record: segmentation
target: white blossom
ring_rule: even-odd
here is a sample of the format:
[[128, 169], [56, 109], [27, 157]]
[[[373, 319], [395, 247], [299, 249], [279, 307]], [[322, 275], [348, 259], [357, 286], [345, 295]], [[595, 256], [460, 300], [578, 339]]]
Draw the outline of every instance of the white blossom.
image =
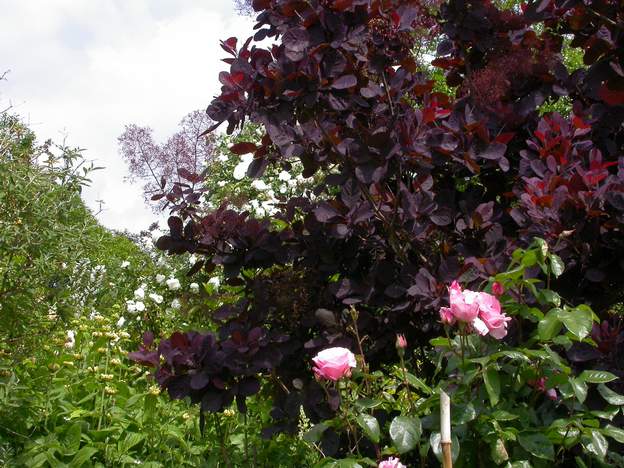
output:
[[217, 184], [218, 187], [223, 187], [228, 183], [225, 181], [218, 181]]
[[217, 157], [218, 161], [222, 162], [226, 162], [228, 160], [228, 156], [222, 154]]
[[251, 186], [258, 190], [265, 190], [269, 189], [269, 186], [262, 180], [256, 179], [258, 180], [254, 180], [251, 184]]
[[181, 286], [179, 280], [175, 278], [171, 278], [166, 281], [166, 283], [168, 288], [173, 291], [173, 290], [177, 290], [180, 289]]
[[219, 288], [220, 284], [220, 280], [219, 277], [214, 276], [216, 277], [211, 277], [208, 282], [208, 284], [212, 285], [215, 288]]
[[157, 283], [160, 284], [162, 284], [165, 280], [166, 279], [165, 275], [159, 274], [157, 274], [155, 278]]
[[125, 324], [126, 320], [122, 315], [117, 322], [117, 327], [121, 327]]
[[190, 284], [189, 287], [192, 293], [198, 293], [199, 291], [199, 284], [194, 282]]
[[175, 298], [171, 303], [171, 308], [174, 310], [179, 310], [181, 306], [179, 299]]
[[233, 173], [233, 177], [237, 180], [242, 180], [245, 176], [249, 166], [253, 159], [253, 154], [246, 154], [241, 157], [241, 161], [235, 167]]
[[134, 291], [134, 298], [137, 300], [143, 300], [145, 297], [145, 292], [143, 288], [139, 288]]
[[130, 266], [130, 262], [128, 261], [123, 261], [121, 264], [121, 268], [124, 269], [128, 268]]
[[278, 176], [279, 180], [284, 181], [288, 181], [291, 179], [291, 175], [289, 172], [285, 171], [281, 171]]
[[197, 261], [197, 256], [193, 254], [189, 257], [188, 261], [190, 265], [194, 265]]
[[65, 344], [65, 348], [72, 349], [75, 345], [75, 332], [72, 330], [68, 330], [66, 339]]
[[163, 296], [155, 293], [150, 293], [148, 296], [151, 300], [158, 304], [161, 304], [163, 301]]
[[127, 300], [126, 302], [126, 306], [127, 312], [131, 314], [135, 314], [137, 313], [137, 309], [135, 301], [131, 300]]
[[140, 312], [144, 311], [145, 309], [145, 305], [143, 302], [139, 301], [138, 300], [135, 304], [136, 310]]

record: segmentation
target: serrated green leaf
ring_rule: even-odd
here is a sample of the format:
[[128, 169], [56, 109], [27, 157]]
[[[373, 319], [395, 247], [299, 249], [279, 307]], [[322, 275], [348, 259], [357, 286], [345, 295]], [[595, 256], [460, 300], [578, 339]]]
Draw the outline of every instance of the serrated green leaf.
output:
[[612, 438], [618, 442], [624, 444], [624, 430], [609, 424], [602, 429], [602, 433]]
[[495, 439], [497, 440], [490, 444], [490, 454], [492, 459], [498, 466], [509, 459], [509, 456], [503, 440], [499, 439]]
[[562, 325], [561, 321], [559, 319], [559, 313], [562, 309], [552, 309], [545, 315], [543, 319], [538, 322], [538, 336], [541, 341], [549, 341], [560, 332]]
[[391, 422], [389, 431], [392, 442], [397, 449], [399, 453], [405, 453], [415, 448], [419, 442], [422, 431], [421, 421], [417, 417], [401, 416], [397, 416]]
[[375, 443], [379, 443], [380, 437], [380, 429], [379, 424], [377, 420], [374, 416], [366, 414], [361, 414], [357, 416], [356, 421], [361, 428], [369, 439]]
[[558, 315], [561, 321], [572, 335], [573, 335], [579, 340], [581, 340], [588, 336], [592, 329], [593, 323], [593, 315], [590, 309], [578, 307], [573, 309], [566, 309]]
[[500, 396], [500, 377], [498, 371], [490, 366], [483, 374], [483, 377], [487, 393], [492, 407], [496, 406], [499, 400]]
[[522, 433], [518, 435], [518, 441], [521, 447], [536, 457], [548, 460], [554, 460], [554, 447], [551, 441], [543, 433]]
[[616, 376], [610, 372], [598, 370], [584, 370], [578, 378], [588, 383], [604, 384], [618, 379]]
[[587, 384], [583, 380], [576, 378], [569, 378], [569, 382], [573, 390], [576, 397], [580, 403], [584, 402], [587, 396], [588, 389]]
[[561, 276], [565, 270], [565, 266], [561, 258], [558, 256], [554, 254], [550, 254], [549, 257], [550, 262], [551, 270], [554, 276], [557, 277]]
[[620, 406], [624, 405], [624, 395], [620, 395], [603, 384], [599, 384], [597, 387], [599, 392], [605, 401], [613, 405]]
[[95, 447], [85, 446], [80, 449], [76, 454], [72, 460], [69, 465], [72, 468], [77, 468], [82, 467], [86, 463], [90, 461], [91, 457], [97, 453], [98, 451]]
[[608, 447], [608, 442], [598, 429], [591, 429], [589, 437], [585, 436], [583, 438], [583, 445], [587, 451], [593, 454], [599, 458], [599, 459], [603, 460], [606, 455]]
[[427, 394], [431, 394], [432, 393], [432, 389], [421, 379], [408, 372], [407, 374], [406, 372], [406, 378], [409, 384], [415, 388], [419, 389], [425, 393]]
[[376, 399], [366, 398], [360, 398], [362, 399], [358, 399], [355, 403], [355, 406], [360, 409], [370, 409], [375, 408], [381, 405], [382, 401]]
[[318, 443], [323, 433], [329, 426], [325, 423], [322, 422], [315, 425], [304, 434], [303, 437], [304, 440], [310, 443]]

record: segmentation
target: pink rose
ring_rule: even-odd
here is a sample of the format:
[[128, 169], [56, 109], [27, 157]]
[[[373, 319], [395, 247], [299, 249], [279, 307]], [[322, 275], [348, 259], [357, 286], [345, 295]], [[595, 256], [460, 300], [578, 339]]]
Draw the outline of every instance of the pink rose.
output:
[[379, 462], [378, 468], [407, 468], [406, 466], [401, 463], [399, 459], [394, 457], [390, 457], [389, 459]]
[[450, 299], [450, 307], [452, 315], [460, 322], [471, 323], [478, 315], [479, 309], [478, 298], [480, 293], [468, 290], [463, 291], [457, 282], [454, 280], [449, 289]]
[[450, 308], [446, 307], [442, 307], [440, 310], [440, 315], [442, 323], [445, 324], [451, 325], [451, 326], [455, 324], [456, 320], [452, 313]]
[[500, 303], [496, 297], [490, 294], [481, 292], [478, 297], [479, 311], [479, 318], [485, 325], [489, 331], [490, 335], [497, 339], [501, 339], [505, 337], [507, 333], [507, 323], [512, 319], [501, 312], [501, 307]]
[[317, 377], [335, 381], [343, 377], [351, 375], [351, 369], [357, 366], [354, 354], [348, 349], [340, 347], [336, 347], [326, 349], [318, 353], [312, 360], [316, 366], [312, 369]]

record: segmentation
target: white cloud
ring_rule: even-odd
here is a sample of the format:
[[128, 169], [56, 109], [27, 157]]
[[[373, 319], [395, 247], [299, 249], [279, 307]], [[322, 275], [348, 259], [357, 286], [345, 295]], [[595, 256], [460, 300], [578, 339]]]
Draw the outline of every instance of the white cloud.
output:
[[41, 140], [49, 138], [84, 148], [86, 158], [107, 169], [92, 174], [93, 186], [85, 191], [84, 198], [95, 211], [98, 206], [96, 200], [104, 200], [104, 211], [98, 216], [106, 227], [136, 231], [146, 228], [156, 218], [143, 203], [140, 186], [122, 182], [127, 170], [117, 151], [117, 139], [126, 123], [151, 126], [157, 138], [165, 138], [176, 129], [178, 123], [186, 113], [198, 108], [204, 108], [219, 91], [218, 72], [228, 67], [220, 60], [226, 56], [218, 41], [235, 35], [243, 42], [252, 32], [252, 19], [235, 15], [232, 0], [190, 0], [178, 2], [167, 0], [48, 0], [42, 1], [0, 0], [3, 22], [0, 32], [0, 71], [10, 69], [7, 82], [0, 83], [0, 94], [3, 101], [9, 100], [18, 114], [28, 121]]

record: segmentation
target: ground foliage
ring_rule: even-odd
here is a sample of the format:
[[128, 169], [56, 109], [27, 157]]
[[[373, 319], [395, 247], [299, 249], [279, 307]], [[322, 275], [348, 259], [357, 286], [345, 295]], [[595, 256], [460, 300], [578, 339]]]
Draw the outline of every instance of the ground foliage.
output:
[[[531, 1], [520, 8], [502, 9], [487, 1], [452, 1], [438, 5], [412, 1], [324, 0], [253, 0], [257, 33], [242, 44], [233, 37], [222, 42], [230, 69], [219, 74], [223, 92], [208, 106], [208, 116], [232, 133], [251, 120], [266, 132], [259, 142], [238, 142], [229, 149], [235, 154], [255, 154], [247, 175], [259, 178], [269, 165], [288, 170], [296, 160], [303, 164], [305, 177], [324, 176], [314, 191], [318, 198], [294, 197], [283, 203], [274, 223], [223, 207], [205, 213], [189, 183], [176, 183], [166, 197], [176, 207], [169, 221], [170, 234], [159, 238], [158, 247], [173, 254], [192, 252], [201, 258], [191, 272], [221, 266], [230, 285], [241, 287], [241, 300], [221, 307], [211, 317], [220, 328], [216, 334], [177, 333], [156, 348], [150, 343], [134, 357], [158, 366], [158, 382], [176, 398], [189, 396], [206, 411], [220, 411], [235, 399], [244, 411], [246, 397], [260, 390], [257, 374], [265, 374], [275, 388], [274, 424], [264, 434], [295, 429], [301, 403], [313, 422], [331, 416], [334, 406], [303, 364], [325, 345], [359, 347], [372, 367], [391, 359], [395, 332], [405, 333], [409, 342], [422, 344], [439, 332], [438, 309], [446, 304], [447, 286], [453, 279], [475, 286], [506, 268], [512, 252], [540, 236], [563, 261], [566, 271], [548, 286], [571, 304], [588, 303], [602, 319], [622, 297], [624, 260], [624, 161], [623, 157], [624, 81], [622, 62], [624, 13], [618, 1]], [[434, 82], [411, 51], [423, 39], [437, 43], [437, 54], [431, 65], [444, 71], [451, 95], [432, 91]], [[572, 102], [572, 113], [566, 118], [552, 112], [540, 116], [540, 106], [564, 97]], [[584, 67], [568, 70], [560, 54], [564, 44], [582, 52]], [[569, 357], [581, 367], [596, 358], [571, 347]], [[610, 351], [617, 352], [622, 343], [619, 328]], [[275, 42], [270, 47], [253, 44], [267, 37]], [[351, 306], [358, 308], [357, 320], [343, 310]], [[618, 364], [611, 360], [612, 372], [622, 374]], [[192, 182], [197, 174], [180, 175]], [[521, 339], [512, 332], [507, 340]]]

